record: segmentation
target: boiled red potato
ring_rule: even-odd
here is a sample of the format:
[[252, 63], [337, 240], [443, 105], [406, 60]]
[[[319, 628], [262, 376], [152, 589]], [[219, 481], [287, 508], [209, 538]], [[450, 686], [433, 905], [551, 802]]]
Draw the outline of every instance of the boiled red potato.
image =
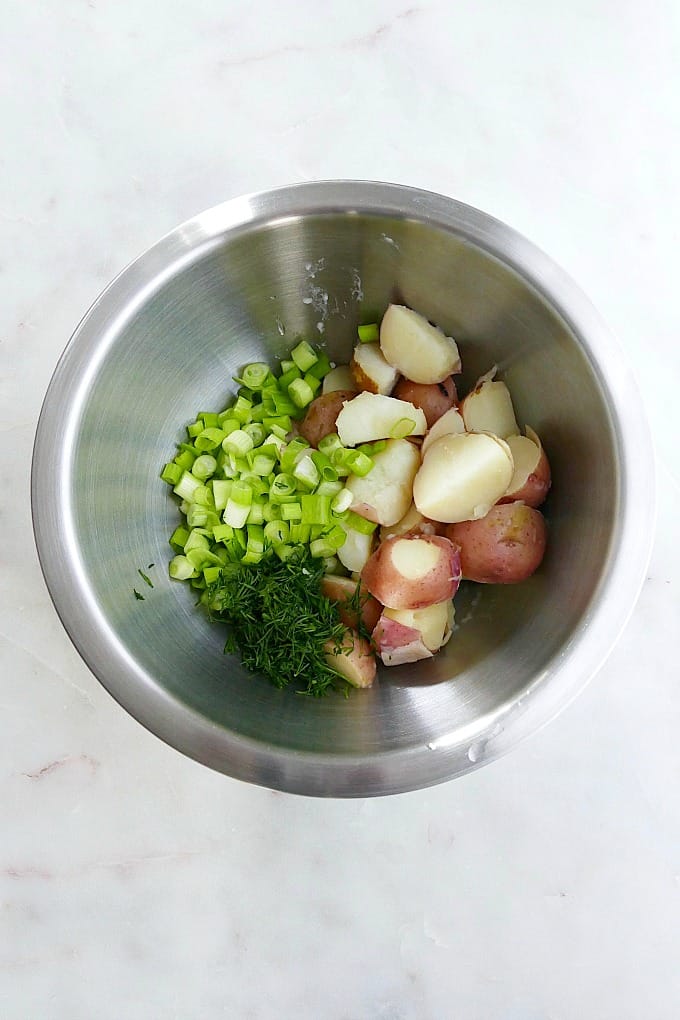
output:
[[341, 621], [349, 628], [357, 629], [360, 621], [366, 631], [370, 633], [375, 627], [380, 616], [382, 607], [362, 585], [357, 599], [357, 590], [360, 586], [360, 582], [348, 577], [337, 575], [327, 574], [322, 578], [320, 586], [322, 593], [332, 601], [338, 603], [338, 614]]
[[457, 549], [447, 538], [413, 534], [388, 539], [380, 544], [361, 571], [361, 578], [366, 587], [382, 605], [394, 609], [418, 609], [452, 599], [460, 582], [460, 557]]
[[356, 386], [359, 390], [388, 395], [392, 393], [399, 377], [398, 371], [387, 362], [377, 342], [359, 343], [355, 347], [350, 365], [350, 369]]
[[523, 581], [535, 571], [541, 562], [545, 551], [547, 534], [545, 521], [540, 511], [519, 502], [494, 506], [483, 519], [452, 524], [447, 529], [447, 537], [459, 547], [463, 574], [466, 579], [483, 583], [509, 584]]
[[429, 430], [424, 439], [421, 449], [421, 454], [424, 455], [430, 445], [435, 441], [445, 435], [458, 434], [465, 431], [465, 425], [461, 413], [457, 407], [453, 407], [440, 417]]
[[382, 394], [362, 392], [347, 401], [337, 416], [336, 426], [339, 437], [344, 446], [351, 447], [364, 443], [382, 439], [397, 438], [408, 435], [418, 436], [426, 434], [427, 426], [425, 416], [421, 409], [408, 402]]
[[313, 400], [308, 407], [304, 418], [298, 425], [298, 432], [315, 448], [324, 437], [336, 431], [336, 420], [345, 402], [352, 399], [355, 395], [354, 391], [348, 390], [337, 390], [322, 395]]
[[531, 428], [526, 427], [526, 436], [511, 436], [506, 439], [514, 460], [514, 472], [506, 494], [500, 501], [502, 503], [520, 501], [532, 507], [538, 507], [544, 502], [551, 485], [551, 474], [548, 460], [539, 438]]
[[433, 522], [423, 517], [417, 509], [412, 502], [405, 515], [393, 525], [386, 526], [382, 526], [380, 530], [380, 541], [384, 541], [388, 538], [415, 532], [425, 534], [433, 534], [437, 533], [437, 525]]
[[394, 387], [393, 394], [397, 398], [408, 401], [422, 409], [425, 415], [428, 429], [450, 409], [457, 403], [457, 392], [453, 378], [449, 377], [438, 383], [426, 384], [417, 383], [405, 378], [401, 378]]
[[379, 621], [371, 636], [378, 654], [385, 665], [398, 665], [430, 657], [444, 646], [451, 636], [454, 622], [454, 608], [452, 600], [413, 610], [402, 610], [384, 609]]
[[494, 379], [496, 370], [495, 366], [490, 372], [480, 378], [471, 392], [465, 397], [460, 406], [466, 430], [470, 432], [490, 432], [504, 439], [519, 432], [510, 393], [505, 383]]
[[434, 441], [425, 454], [413, 486], [413, 497], [417, 508], [424, 516], [436, 521], [450, 523], [481, 518], [507, 492], [514, 470], [512, 455], [507, 443], [495, 435], [487, 433], [466, 433], [447, 435]]
[[331, 668], [345, 679], [353, 686], [359, 688], [367, 688], [373, 685], [377, 670], [375, 657], [368, 639], [360, 637], [356, 631], [348, 629], [341, 642], [328, 641], [324, 647], [326, 662]]
[[354, 393], [357, 392], [357, 387], [349, 365], [339, 365], [329, 371], [323, 380], [322, 387], [322, 395], [339, 390], [346, 390]]
[[336, 553], [338, 559], [346, 569], [353, 573], [359, 573], [367, 562], [372, 554], [375, 542], [374, 533], [364, 533], [350, 527], [343, 522], [338, 522], [345, 532], [345, 541]]
[[380, 324], [380, 347], [387, 361], [408, 379], [415, 383], [432, 384], [441, 382], [451, 375], [461, 371], [461, 362], [456, 342], [439, 328], [431, 324], [425, 317], [405, 306], [390, 304]]
[[368, 520], [381, 525], [394, 525], [405, 515], [412, 501], [413, 482], [420, 465], [420, 453], [416, 446], [404, 439], [388, 440], [385, 450], [373, 455], [373, 468], [363, 477], [351, 475], [346, 479], [345, 486], [352, 494], [353, 499], [350, 509]]

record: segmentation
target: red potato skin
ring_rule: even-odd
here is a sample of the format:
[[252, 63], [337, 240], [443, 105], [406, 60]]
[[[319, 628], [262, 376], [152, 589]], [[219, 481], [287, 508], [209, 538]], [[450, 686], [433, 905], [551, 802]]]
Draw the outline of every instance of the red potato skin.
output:
[[311, 402], [303, 420], [299, 423], [298, 432], [309, 442], [311, 446], [317, 448], [320, 441], [326, 436], [336, 431], [336, 420], [344, 403], [357, 395], [354, 391], [344, 390], [337, 390], [320, 396]]
[[[420, 534], [406, 534], [387, 539], [380, 544], [361, 571], [361, 579], [368, 591], [384, 606], [394, 609], [420, 609], [453, 598], [458, 588], [461, 577], [460, 554], [458, 548], [446, 537], [432, 536]], [[412, 579], [403, 576], [392, 563], [392, 554], [395, 543], [416, 540], [436, 545], [440, 550], [439, 562], [423, 577]]]
[[420, 632], [399, 622], [383, 616], [379, 621], [372, 634], [372, 639], [378, 654], [385, 665], [398, 665], [433, 657], [433, 652], [427, 648], [423, 642]]
[[497, 584], [519, 583], [533, 574], [542, 561], [546, 546], [547, 532], [545, 521], [541, 512], [518, 501], [510, 504], [499, 504], [493, 507], [485, 517], [477, 520], [450, 524], [446, 532], [450, 541], [459, 547], [462, 572], [465, 579], [482, 583]]
[[363, 628], [369, 633], [373, 631], [381, 615], [382, 607], [363, 585], [361, 592], [361, 605], [359, 613], [347, 604], [355, 597], [357, 582], [348, 577], [329, 574], [322, 578], [320, 587], [323, 594], [332, 601], [338, 603], [338, 614], [342, 623], [349, 628], [357, 630], [360, 622]]
[[551, 487], [551, 472], [549, 462], [544, 450], [541, 450], [541, 455], [535, 470], [527, 478], [523, 486], [513, 493], [509, 493], [500, 500], [498, 504], [505, 504], [520, 501], [533, 508], [537, 508], [543, 504]]
[[440, 383], [426, 384], [416, 383], [402, 377], [398, 382], [393, 391], [392, 396], [412, 403], [424, 412], [428, 429], [447, 411], [458, 402], [456, 387], [453, 379], [450, 375]]

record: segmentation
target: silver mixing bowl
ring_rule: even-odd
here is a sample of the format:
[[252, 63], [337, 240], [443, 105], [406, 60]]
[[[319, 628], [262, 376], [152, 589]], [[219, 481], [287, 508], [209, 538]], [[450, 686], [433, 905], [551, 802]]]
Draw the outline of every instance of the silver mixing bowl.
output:
[[[229, 201], [176, 228], [119, 275], [89, 310], [67, 346], [47, 392], [36, 436], [32, 478], [34, 530], [44, 577], [62, 622], [87, 665], [118, 702], [161, 739], [218, 771], [268, 787], [310, 795], [365, 796], [412, 790], [447, 780], [496, 758], [555, 715], [598, 669], [618, 636], [635, 602], [647, 564], [653, 528], [652, 453], [638, 394], [617, 347], [586, 298], [549, 258], [504, 224], [457, 201], [405, 187], [363, 182], [310, 183]], [[177, 508], [158, 472], [198, 410], [220, 410], [233, 388], [231, 377], [248, 361], [283, 357], [300, 335], [325, 344], [332, 359], [347, 361], [358, 322], [376, 320], [393, 300], [413, 306], [459, 340], [467, 385], [496, 362], [511, 390], [520, 422], [536, 429], [552, 459], [553, 490], [546, 504], [550, 545], [540, 572], [520, 586], [463, 586], [456, 600], [458, 628], [446, 650], [428, 662], [381, 670], [374, 689], [314, 700], [276, 689], [223, 654], [224, 629], [207, 621], [188, 587], [167, 579], [168, 537], [178, 522]], [[153, 578], [153, 590], [139, 580], [139, 566]]]

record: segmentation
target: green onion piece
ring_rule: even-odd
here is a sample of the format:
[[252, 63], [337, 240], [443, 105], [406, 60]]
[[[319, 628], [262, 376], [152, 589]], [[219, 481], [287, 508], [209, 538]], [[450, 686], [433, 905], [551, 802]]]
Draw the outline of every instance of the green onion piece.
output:
[[213, 479], [212, 485], [213, 497], [216, 510], [221, 511], [225, 509], [234, 482], [230, 479], [225, 480], [219, 479]]
[[303, 340], [291, 351], [291, 358], [295, 363], [301, 372], [306, 372], [318, 361], [318, 357], [314, 350], [308, 342]]
[[319, 380], [322, 380], [330, 371], [333, 366], [325, 353], [321, 352], [317, 352], [317, 362], [308, 369], [306, 374], [313, 376]]
[[334, 525], [329, 531], [325, 532], [325, 537], [328, 543], [332, 546], [334, 551], [336, 551], [344, 545], [347, 537], [347, 533], [343, 527], [339, 525]]
[[309, 443], [301, 437], [298, 437], [287, 444], [286, 448], [281, 457], [281, 467], [284, 472], [288, 472], [292, 471], [298, 459], [305, 451], [309, 449]]
[[187, 580], [196, 575], [196, 571], [185, 555], [177, 555], [170, 561], [168, 569], [170, 578], [178, 580]]
[[231, 415], [239, 421], [243, 425], [251, 421], [252, 402], [244, 397], [239, 396], [231, 409]]
[[253, 423], [261, 423], [263, 419], [268, 413], [268, 409], [261, 402], [254, 405], [251, 412], [251, 419]]
[[373, 456], [379, 453], [384, 451], [387, 447], [387, 440], [378, 440], [371, 444], [372, 449], [371, 450], [370, 456]]
[[241, 398], [246, 401], [248, 401], [252, 406], [255, 402], [255, 395], [252, 390], [244, 386], [240, 386], [237, 391], [237, 398]]
[[269, 366], [263, 362], [255, 362], [247, 365], [243, 370], [240, 381], [251, 390], [256, 391], [261, 390], [269, 375]]
[[273, 520], [266, 523], [264, 527], [264, 538], [271, 545], [275, 546], [287, 543], [289, 536], [289, 526], [287, 522], [282, 520]]
[[232, 432], [223, 439], [222, 448], [227, 452], [232, 453], [238, 456], [243, 456], [251, 450], [255, 445], [251, 436], [243, 428]]
[[342, 488], [332, 501], [331, 506], [331, 511], [336, 514], [344, 513], [351, 505], [354, 499], [352, 492], [346, 488]]
[[283, 359], [279, 362], [280, 372], [284, 373], [290, 369], [295, 366], [295, 362], [291, 359]]
[[301, 378], [293, 381], [288, 388], [288, 393], [290, 398], [296, 407], [302, 409], [308, 406], [314, 398], [314, 392], [306, 381]]
[[270, 501], [270, 502], [264, 504], [263, 514], [265, 522], [268, 522], [281, 520], [281, 509], [280, 505], [274, 503]]
[[210, 509], [214, 509], [214, 498], [212, 492], [205, 484], [200, 484], [193, 494], [193, 502]]
[[307, 544], [310, 539], [310, 534], [311, 530], [309, 525], [305, 525], [301, 523], [294, 523], [290, 525], [290, 540], [291, 544]]
[[288, 390], [288, 387], [296, 380], [302, 377], [301, 371], [294, 364], [293, 367], [281, 375], [278, 381], [278, 384], [281, 390]]
[[304, 377], [304, 382], [306, 382], [312, 392], [315, 394], [321, 386], [321, 379], [312, 374], [311, 370], [310, 372], [306, 373]]
[[322, 537], [310, 542], [310, 552], [313, 557], [322, 559], [333, 555], [334, 551], [333, 546], [329, 544], [325, 537]]
[[397, 421], [390, 432], [390, 438], [397, 439], [401, 439], [411, 435], [416, 426], [415, 420], [407, 418], [402, 418]]
[[212, 565], [204, 568], [203, 571], [203, 579], [208, 586], [217, 582], [219, 579], [222, 572], [222, 567], [218, 565]]
[[280, 508], [281, 510], [281, 519], [285, 521], [291, 521], [300, 520], [302, 516], [302, 508], [300, 502], [296, 501], [291, 502], [282, 503]]
[[247, 525], [262, 525], [264, 522], [264, 505], [260, 503], [251, 503], [246, 521]]
[[337, 433], [329, 433], [328, 435], [321, 439], [318, 445], [318, 450], [330, 458], [336, 450], [344, 450], [343, 445]]
[[184, 552], [187, 554], [194, 549], [198, 549], [202, 551], [209, 551], [209, 542], [207, 538], [200, 529], [193, 529], [190, 533], [188, 538], [184, 546]]
[[169, 540], [171, 547], [177, 551], [183, 551], [185, 544], [189, 537], [190, 532], [188, 528], [183, 525], [179, 525], [172, 534]]
[[176, 463], [169, 462], [164, 467], [160, 476], [162, 480], [175, 487], [179, 482], [183, 473], [183, 467]]
[[203, 452], [211, 452], [220, 446], [225, 436], [224, 430], [216, 427], [211, 427], [203, 430], [194, 440], [196, 450]]
[[373, 466], [373, 460], [362, 452], [358, 450], [348, 450], [344, 458], [346, 466], [350, 469], [351, 473], [362, 478], [369, 473]]
[[237, 503], [231, 496], [223, 513], [223, 522], [236, 529], [244, 527], [247, 521], [250, 511], [250, 506]]
[[282, 440], [286, 438], [291, 429], [291, 421], [289, 415], [278, 415], [263, 418], [263, 423], [266, 429]]
[[238, 480], [233, 482], [230, 499], [235, 503], [242, 506], [250, 506], [252, 502], [253, 491], [250, 485], [243, 481]]
[[269, 495], [272, 502], [281, 502], [284, 498], [293, 496], [297, 490], [296, 481], [291, 473], [283, 472], [276, 476], [271, 486]]
[[215, 472], [217, 468], [217, 461], [211, 454], [201, 454], [195, 461], [191, 469], [191, 473], [200, 480], [204, 481], [212, 476]]
[[328, 481], [337, 482], [338, 478], [338, 474], [336, 469], [331, 462], [327, 455], [317, 450], [311, 453], [311, 457], [323, 481]]
[[203, 431], [205, 427], [204, 423], [202, 419], [200, 419], [191, 424], [187, 426], [187, 432], [189, 437], [193, 439], [197, 436]]
[[282, 392], [278, 391], [272, 391], [271, 397], [272, 407], [272, 412], [278, 415], [290, 415], [293, 417], [299, 416], [299, 409], [288, 394], [288, 392]]
[[326, 525], [330, 523], [330, 497], [316, 494], [303, 494], [300, 498], [302, 510], [302, 516], [301, 520], [303, 524], [318, 525]]
[[316, 489], [316, 493], [320, 495], [336, 496], [343, 488], [343, 484], [339, 479], [334, 481], [328, 481], [322, 479]]
[[267, 431], [263, 424], [258, 422], [252, 422], [244, 427], [243, 431], [250, 436], [255, 447], [259, 446], [264, 441]]
[[262, 454], [259, 449], [252, 452], [251, 469], [253, 473], [259, 476], [268, 476], [272, 471], [276, 464], [276, 458], [267, 454]]
[[179, 481], [175, 486], [173, 490], [181, 499], [192, 501], [196, 490], [201, 487], [201, 482], [188, 472], [184, 471]]
[[225, 542], [232, 539], [234, 534], [233, 526], [223, 523], [215, 526], [213, 529], [213, 537], [216, 542]]
[[184, 450], [174, 458], [174, 464], [184, 470], [185, 469], [190, 471], [195, 459], [197, 455], [197, 451], [193, 448], [191, 453]]
[[348, 511], [347, 516], [344, 521], [344, 524], [351, 529], [363, 534], [371, 534], [375, 531], [377, 524], [364, 518], [352, 511]]
[[199, 412], [196, 419], [200, 419], [203, 421], [204, 429], [215, 428], [219, 427], [219, 415], [213, 412]]
[[190, 528], [204, 528], [208, 521], [209, 510], [206, 507], [196, 504], [192, 504], [188, 509], [187, 518], [187, 522]]
[[280, 560], [284, 562], [298, 556], [298, 551], [295, 546], [287, 544], [275, 545], [273, 547], [275, 553]]
[[241, 428], [241, 422], [236, 418], [231, 415], [231, 410], [226, 412], [221, 420], [220, 426], [225, 435], [228, 435], [232, 432]]
[[264, 540], [263, 529], [260, 525], [249, 524], [247, 527], [247, 538], [246, 551], [243, 557], [243, 562], [250, 563], [257, 563], [262, 559], [264, 552]]
[[293, 475], [303, 487], [310, 489], [315, 488], [319, 481], [319, 472], [310, 455], [304, 454], [296, 464], [293, 470]]
[[358, 338], [363, 343], [374, 342], [379, 339], [379, 327], [377, 323], [371, 323], [369, 324], [358, 326]]

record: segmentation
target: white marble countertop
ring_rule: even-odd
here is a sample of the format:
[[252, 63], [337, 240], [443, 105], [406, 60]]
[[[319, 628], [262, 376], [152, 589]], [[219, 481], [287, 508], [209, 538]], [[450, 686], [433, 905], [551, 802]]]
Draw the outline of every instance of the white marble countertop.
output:
[[[436, 0], [410, 6], [391, 0], [277, 3], [78, 0], [33, 4], [10, 1], [3, 11], [0, 70], [0, 428], [3, 435], [0, 574], [0, 1016], [3, 1020], [201, 1018], [328, 1020], [675, 1020], [680, 1014], [680, 671], [674, 641], [680, 614], [678, 532], [680, 402], [678, 272], [680, 150], [679, 25], [676, 5], [582, 0], [567, 5]], [[510, 756], [456, 782], [427, 791], [374, 801], [317, 801], [273, 793], [213, 774], [160, 743], [116, 705], [84, 666], [61, 628], [42, 581], [32, 541], [28, 484], [34, 426], [50, 375], [75, 324], [106, 281], [174, 224], [228, 197], [278, 184], [338, 176], [396, 181], [447, 193], [498, 216], [544, 248], [582, 285], [617, 334], [638, 376], [658, 449], [659, 522], [650, 570], [637, 609], [606, 665], [573, 707]]]

